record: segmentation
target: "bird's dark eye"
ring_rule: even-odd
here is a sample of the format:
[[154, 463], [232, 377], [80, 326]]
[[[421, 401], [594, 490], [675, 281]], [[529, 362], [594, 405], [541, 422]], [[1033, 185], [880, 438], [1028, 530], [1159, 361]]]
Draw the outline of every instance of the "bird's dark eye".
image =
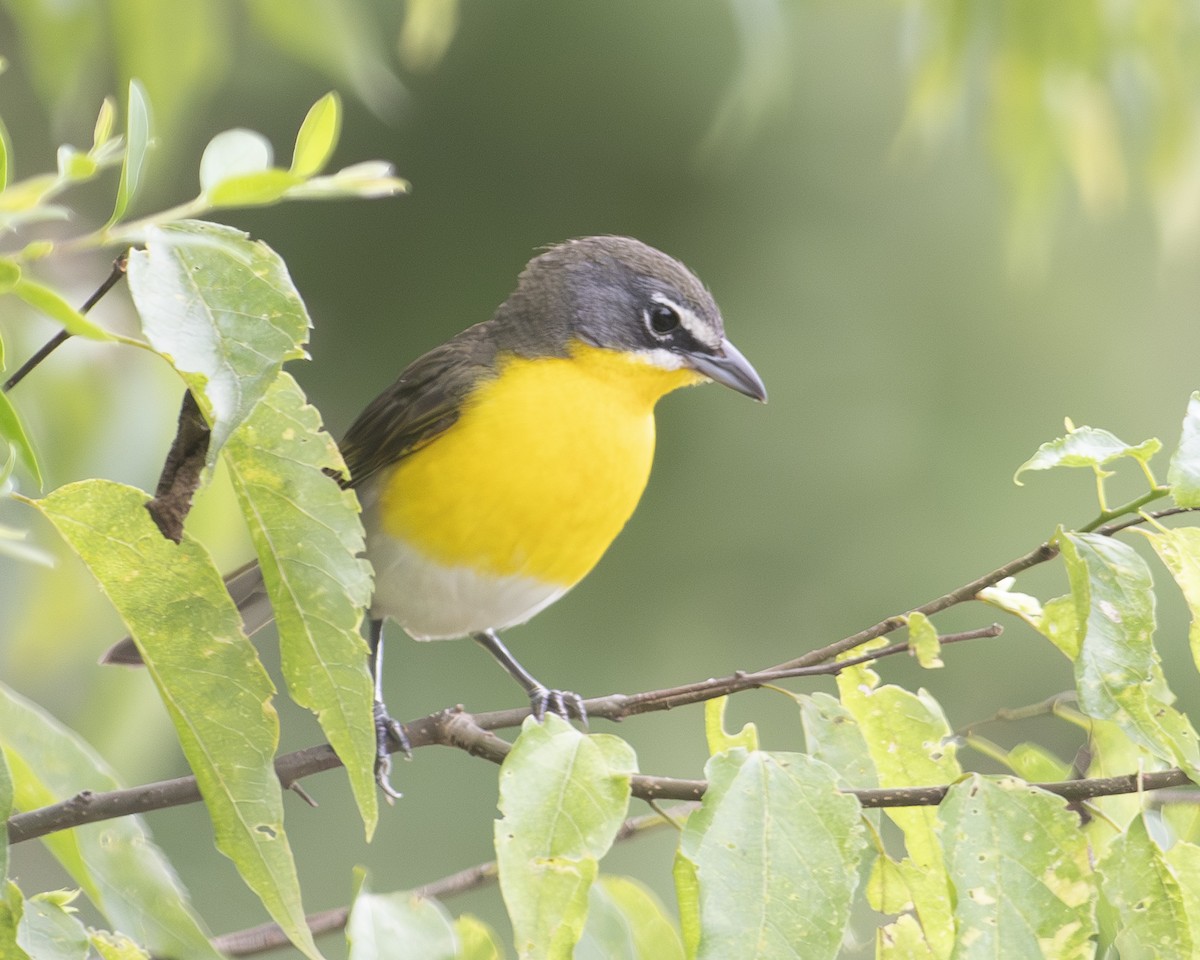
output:
[[680, 326], [680, 318], [678, 312], [671, 306], [661, 303], [655, 303], [647, 311], [647, 323], [652, 333], [659, 337], [663, 337], [669, 334]]

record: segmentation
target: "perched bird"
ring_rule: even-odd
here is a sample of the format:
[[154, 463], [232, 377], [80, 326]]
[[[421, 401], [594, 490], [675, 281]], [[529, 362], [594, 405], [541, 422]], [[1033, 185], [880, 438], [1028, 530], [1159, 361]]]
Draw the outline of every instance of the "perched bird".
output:
[[[550, 711], [586, 719], [579, 696], [546, 687], [522, 667], [500, 640], [497, 632], [526, 621], [567, 592], [593, 568], [632, 514], [649, 478], [655, 440], [654, 406], [660, 397], [680, 387], [713, 380], [763, 402], [767, 392], [755, 369], [725, 337], [720, 311], [702, 283], [678, 261], [632, 238], [601, 236], [566, 241], [530, 260], [513, 291], [489, 320], [471, 327], [412, 362], [351, 426], [340, 445], [348, 473], [341, 482], [355, 489], [363, 507], [367, 556], [376, 574], [369, 637], [376, 688], [379, 783], [387, 793], [388, 736], [407, 747], [401, 727], [386, 714], [380, 694], [382, 621], [390, 617], [417, 641], [471, 637], [485, 647], [524, 689], [537, 716]], [[250, 565], [229, 578], [230, 590], [252, 632], [271, 618], [257, 567]]]

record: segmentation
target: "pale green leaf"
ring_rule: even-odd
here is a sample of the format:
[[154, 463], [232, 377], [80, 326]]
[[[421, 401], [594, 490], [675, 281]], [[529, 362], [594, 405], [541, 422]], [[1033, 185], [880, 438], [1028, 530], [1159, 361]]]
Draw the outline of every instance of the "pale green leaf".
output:
[[864, 842], [860, 806], [854, 796], [839, 792], [835, 771], [803, 754], [749, 751], [739, 748], [710, 758], [705, 769], [709, 785], [700, 810], [690, 817], [681, 836], [679, 854], [693, 865], [698, 886], [700, 939], [695, 955], [698, 960], [724, 960], [731, 957], [795, 958], [795, 944], [805, 944], [805, 958], [835, 957], [844, 938]]
[[99, 164], [89, 155], [81, 152], [68, 145], [59, 146], [57, 154], [57, 163], [59, 178], [64, 184], [84, 182], [95, 176], [99, 169]]
[[450, 917], [436, 901], [406, 892], [371, 894], [364, 884], [354, 901], [346, 927], [346, 936], [349, 946], [348, 960], [456, 960], [456, 940]]
[[953, 785], [937, 809], [941, 825], [940, 835], [950, 879], [957, 894], [955, 901], [956, 942], [953, 960], [982, 960], [999, 957], [1042, 958], [1046, 960], [1090, 960], [1095, 954], [1094, 880], [1086, 838], [1079, 828], [1079, 817], [1067, 809], [1062, 799], [1010, 778], [987, 778], [976, 775]]
[[201, 191], [210, 192], [225, 180], [270, 170], [273, 158], [273, 152], [270, 142], [261, 134], [252, 130], [237, 128], [220, 132], [210, 140], [202, 154], [199, 169]]
[[59, 294], [51, 288], [25, 277], [21, 277], [13, 286], [12, 292], [32, 307], [63, 326], [71, 334], [94, 340], [111, 341], [115, 338], [73, 307]]
[[504, 960], [504, 953], [496, 934], [487, 924], [472, 915], [464, 914], [454, 920], [454, 931], [458, 944], [458, 951], [454, 960]]
[[1168, 759], [1200, 776], [1200, 755], [1196, 735], [1186, 717], [1171, 706], [1173, 698], [1166, 685], [1152, 637], [1155, 624], [1153, 583], [1147, 563], [1127, 544], [1104, 535], [1063, 533], [1060, 544], [1071, 584], [1081, 648], [1074, 666], [1080, 709], [1093, 718], [1114, 721], [1133, 740], [1163, 759]]
[[213, 429], [207, 458], [210, 466], [229, 435], [244, 421], [276, 378], [284, 361], [305, 356], [302, 348], [310, 323], [302, 299], [295, 289], [282, 259], [264, 243], [251, 241], [244, 233], [229, 227], [193, 220], [148, 229], [146, 249], [132, 252], [129, 263], [129, 287], [150, 345], [170, 360], [192, 389]]
[[[7, 761], [2, 749], [0, 749], [0, 823], [6, 822], [13, 812], [14, 806], [14, 788]], [[0, 843], [0, 885], [8, 879], [8, 842]], [[4, 952], [0, 950], [0, 956]]]
[[295, 867], [284, 830], [281, 788], [272, 763], [278, 740], [278, 717], [272, 704], [273, 686], [241, 628], [240, 618], [208, 553], [187, 536], [177, 545], [163, 537], [145, 508], [145, 493], [110, 481], [96, 480], [66, 485], [36, 503], [72, 548], [78, 553], [124, 620], [163, 699], [212, 819], [217, 848], [232, 860], [247, 883], [296, 946], [312, 958], [320, 957], [304, 919]]
[[297, 134], [290, 171], [298, 176], [308, 178], [320, 172], [329, 160], [337, 144], [341, 127], [341, 100], [335, 92], [330, 92], [317, 101], [310, 109]]
[[906, 616], [908, 631], [908, 641], [911, 652], [924, 669], [943, 668], [944, 664], [940, 657], [940, 640], [936, 629], [925, 614], [915, 611]]
[[273, 169], [231, 177], [217, 184], [207, 192], [206, 199], [215, 207], [250, 207], [274, 204], [286, 196], [290, 196], [292, 189], [303, 182], [299, 176], [289, 171]]
[[[881, 787], [925, 786], [938, 783], [951, 783], [962, 774], [956, 756], [953, 734], [939, 705], [927, 692], [913, 693], [893, 685], [878, 686], [878, 676], [866, 665], [846, 667], [836, 678], [842, 703], [858, 723], [872, 758]], [[896, 865], [931, 948], [938, 957], [947, 957], [953, 944], [952, 899], [937, 831], [936, 811], [930, 807], [886, 808], [885, 813], [903, 832], [907, 857]]]
[[127, 105], [126, 130], [126, 146], [114, 209], [109, 221], [110, 225], [117, 223], [124, 216], [136, 194], [142, 178], [147, 154], [151, 144], [151, 118], [149, 102], [144, 89], [138, 79], [130, 79]]
[[364, 538], [357, 499], [323, 471], [345, 469], [335, 443], [322, 429], [319, 415], [290, 376], [282, 373], [248, 419], [229, 439], [223, 454], [254, 541], [279, 630], [283, 672], [292, 700], [316, 713], [325, 734], [346, 767], [370, 838], [378, 817], [374, 766], [376, 745], [372, 684], [367, 668], [367, 649], [358, 629], [371, 593], [371, 569], [362, 557]]
[[89, 941], [91, 946], [99, 956], [101, 960], [150, 960], [150, 954], [133, 940], [123, 934], [99, 930], [89, 930]]
[[7, 293], [11, 291], [21, 279], [21, 265], [13, 259], [4, 258], [0, 260], [0, 293]]
[[111, 97], [104, 97], [93, 130], [93, 151], [97, 150], [110, 141], [116, 118], [116, 107], [115, 100]]
[[1183, 421], [1180, 443], [1171, 458], [1168, 473], [1168, 479], [1175, 502], [1182, 507], [1200, 507], [1200, 390], [1191, 394]]
[[12, 404], [6, 392], [0, 391], [0, 446], [7, 448], [11, 446], [17, 458], [29, 472], [38, 488], [42, 487], [43, 481], [36, 453], [16, 409]]
[[897, 920], [878, 929], [876, 939], [876, 960], [938, 960], [938, 956], [934, 951], [915, 917], [911, 914], [902, 914]]
[[1140, 815], [1132, 821], [1125, 833], [1114, 840], [1097, 870], [1101, 891], [1117, 927], [1115, 941], [1121, 960], [1195, 960], [1197, 945], [1178, 878], [1147, 830], [1144, 820]]
[[989, 604], [1018, 617], [1037, 629], [1042, 616], [1042, 606], [1040, 600], [1032, 595], [1012, 591], [1015, 580], [1010, 577], [997, 582], [994, 586], [984, 588], [975, 595], [975, 599]]
[[289, 189], [286, 196], [290, 199], [310, 199], [351, 198], [370, 199], [392, 196], [408, 192], [410, 188], [408, 181], [395, 176], [392, 165], [382, 161], [367, 161], [338, 170], [335, 174], [311, 178]]
[[1017, 469], [1013, 479], [1020, 486], [1020, 475], [1027, 471], [1046, 470], [1058, 467], [1089, 467], [1097, 469], [1119, 458], [1129, 457], [1145, 463], [1162, 448], [1161, 441], [1151, 438], [1136, 446], [1123, 442], [1109, 431], [1086, 426], [1074, 427], [1069, 425], [1067, 435], [1042, 444], [1034, 455]]
[[1044, 783], [1067, 780], [1070, 776], [1071, 767], [1038, 743], [1022, 742], [1013, 747], [1006, 755], [1006, 762], [1013, 772], [1026, 781]]
[[1075, 662], [1079, 656], [1082, 636], [1078, 626], [1077, 609], [1074, 599], [1070, 594], [1048, 600], [1044, 605], [1042, 618], [1036, 628], [1053, 643], [1065, 656]]
[[583, 935], [573, 954], [573, 960], [684, 960], [683, 946], [678, 933], [666, 914], [662, 904], [648, 888], [631, 878], [602, 874], [590, 889], [587, 920]]
[[[47, 835], [41, 840], [108, 922], [151, 947], [157, 954], [188, 960], [214, 960], [217, 956], [190, 905], [188, 895], [161, 850], [152, 842], [142, 817], [133, 815]], [[86, 790], [105, 792], [123, 787], [91, 746], [36, 705], [0, 685], [0, 746], [13, 765], [16, 804], [22, 809], [36, 809], [71, 798]]]
[[1180, 589], [1188, 606], [1191, 618], [1189, 629], [1189, 641], [1194, 662], [1200, 667], [1200, 529], [1192, 526], [1174, 529], [1166, 529], [1153, 533], [1142, 531], [1174, 578]]
[[[1200, 884], [1200, 847], [1190, 842], [1175, 842], [1165, 854], [1166, 863], [1178, 882], [1185, 913], [1187, 917], [1193, 942], [1200, 940]], [[1187, 804], [1195, 812], [1195, 804]]]
[[599, 859], [608, 851], [626, 814], [630, 793], [630, 777], [635, 768], [635, 754], [625, 742], [610, 735], [584, 735], [556, 716], [548, 715], [542, 724], [529, 717], [501, 768], [499, 805], [503, 818], [495, 822], [494, 834], [501, 891], [512, 923], [519, 958], [555, 958], [568, 956], [584, 929], [589, 888], [596, 877]]
[[87, 956], [89, 944], [86, 931], [70, 905], [73, 894], [59, 891], [35, 895], [25, 900], [21, 919], [17, 927], [16, 943], [33, 960], [83, 960]]
[[706, 741], [711, 756], [739, 746], [747, 750], [753, 750], [758, 748], [757, 728], [753, 722], [746, 723], [738, 733], [729, 733], [724, 728], [724, 720], [729, 697], [720, 697], [705, 701], [704, 708]]

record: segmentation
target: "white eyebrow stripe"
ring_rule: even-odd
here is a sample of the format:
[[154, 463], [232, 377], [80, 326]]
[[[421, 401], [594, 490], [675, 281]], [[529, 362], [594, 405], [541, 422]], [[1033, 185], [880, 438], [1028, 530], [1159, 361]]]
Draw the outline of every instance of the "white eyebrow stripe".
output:
[[679, 315], [681, 326], [699, 342], [709, 347], [716, 347], [721, 340], [710, 327], [688, 308], [677, 303], [662, 293], [655, 292], [651, 294], [651, 300], [669, 307]]

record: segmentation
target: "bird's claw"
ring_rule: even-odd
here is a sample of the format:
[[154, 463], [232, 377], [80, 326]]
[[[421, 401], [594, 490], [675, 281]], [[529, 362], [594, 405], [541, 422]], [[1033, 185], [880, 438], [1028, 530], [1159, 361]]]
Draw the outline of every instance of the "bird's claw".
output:
[[530, 704], [533, 715], [539, 723], [543, 721], [547, 712], [555, 714], [565, 720], [578, 719], [586, 731], [588, 727], [588, 717], [583, 698], [575, 692], [539, 687], [530, 692]]
[[394, 743], [408, 760], [412, 758], [412, 748], [403, 726], [389, 715], [383, 703], [377, 701], [374, 706], [374, 720], [376, 736], [375, 778], [378, 785], [389, 801], [401, 798], [402, 794], [390, 785], [389, 776], [391, 765], [391, 747]]

